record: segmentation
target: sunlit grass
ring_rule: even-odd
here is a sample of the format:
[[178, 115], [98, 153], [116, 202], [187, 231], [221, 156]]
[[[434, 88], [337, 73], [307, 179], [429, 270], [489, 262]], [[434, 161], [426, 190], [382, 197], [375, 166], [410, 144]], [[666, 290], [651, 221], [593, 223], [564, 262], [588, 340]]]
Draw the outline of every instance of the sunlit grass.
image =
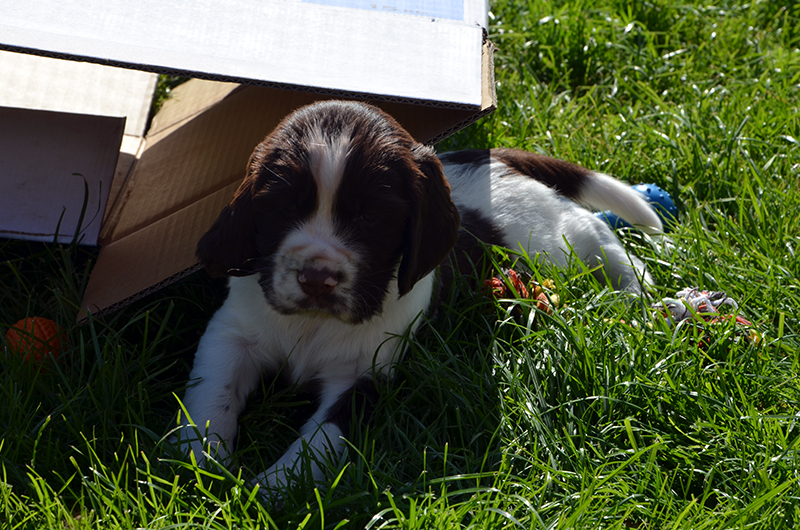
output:
[[89, 249], [0, 241], [0, 328], [33, 313], [57, 320], [69, 333], [69, 347], [57, 363], [40, 372], [4, 350], [0, 387], [0, 528], [602, 528], [792, 528], [800, 519], [798, 308], [800, 304], [800, 120], [797, 113], [800, 88], [800, 6], [797, 2], [705, 3], [594, 1], [492, 2], [490, 37], [495, 44], [499, 107], [494, 114], [436, 147], [440, 150], [509, 145], [561, 157], [633, 182], [652, 182], [671, 192], [682, 213], [668, 244], [654, 246], [632, 233], [621, 233], [628, 247], [646, 261], [663, 297], [689, 286], [724, 291], [740, 303], [740, 314], [755, 324], [760, 336], [753, 341], [730, 323], [702, 328], [668, 325], [643, 301], [623, 301], [576, 262], [563, 272], [536, 265], [533, 258], [494, 252], [499, 265], [533, 269], [535, 278], [552, 278], [561, 303], [551, 315], [538, 311], [532, 301], [492, 301], [465, 279], [437, 317], [414, 339], [394, 381], [382, 388], [372, 422], [353, 433], [345, 456], [331, 464], [326, 484], [301, 483], [275, 507], [260, 503], [246, 484], [275, 460], [294, 438], [308, 408], [307, 397], [264, 383], [243, 415], [233, 468], [202, 470], [177, 458], [165, 440], [172, 427], [196, 343], [207, 321], [224, 296], [224, 287], [198, 273], [117, 313], [78, 328], [73, 322], [94, 252]]

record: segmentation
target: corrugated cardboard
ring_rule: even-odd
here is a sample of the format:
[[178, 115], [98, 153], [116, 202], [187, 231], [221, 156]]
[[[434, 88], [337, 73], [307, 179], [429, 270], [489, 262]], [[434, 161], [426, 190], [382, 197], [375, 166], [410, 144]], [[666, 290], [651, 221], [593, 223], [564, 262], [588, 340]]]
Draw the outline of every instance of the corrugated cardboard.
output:
[[150, 104], [157, 80], [156, 74], [81, 62], [66, 61], [32, 55], [0, 51], [0, 100], [3, 106], [30, 109], [126, 118], [125, 135], [133, 137], [144, 137]]
[[[27, 6], [11, 5], [0, 21], [0, 48], [172, 73], [189, 73], [196, 78], [176, 88], [154, 119], [146, 138], [132, 149], [136, 154], [119, 164], [100, 233], [101, 249], [82, 302], [83, 316], [113, 311], [197, 269], [195, 250], [197, 239], [207, 230], [240, 183], [253, 148], [292, 110], [318, 99], [349, 98], [370, 101], [390, 113], [420, 142], [434, 143], [495, 109], [491, 43], [484, 42], [486, 6], [484, 0], [384, 1], [381, 7], [358, 0], [319, 0], [338, 5], [321, 5], [309, 2], [243, 0], [225, 3], [222, 10], [216, 2], [143, 0], [134, 4], [121, 0], [72, 2], [43, 0]], [[384, 6], [405, 10], [386, 13]], [[194, 28], [185, 32], [179, 21]], [[58, 21], [49, 10], [60, 10]]]

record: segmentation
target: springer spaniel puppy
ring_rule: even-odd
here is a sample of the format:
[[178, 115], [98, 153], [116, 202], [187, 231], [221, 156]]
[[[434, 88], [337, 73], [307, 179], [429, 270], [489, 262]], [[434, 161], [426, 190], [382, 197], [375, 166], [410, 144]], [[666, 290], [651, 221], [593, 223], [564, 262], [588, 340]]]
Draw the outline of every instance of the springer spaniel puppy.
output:
[[[591, 264], [600, 264], [615, 286], [638, 294], [652, 282], [641, 261], [627, 253], [605, 222], [576, 203], [611, 211], [651, 233], [661, 231], [661, 221], [643, 198], [619, 181], [573, 164], [517, 150], [465, 151], [436, 156], [433, 150], [415, 141], [394, 119], [375, 107], [357, 102], [326, 101], [301, 108], [289, 116], [253, 151], [244, 182], [197, 247], [198, 258], [212, 276], [229, 276], [229, 294], [200, 341], [183, 403], [188, 413], [176, 438], [202, 462], [207, 454], [224, 461], [235, 441], [238, 417], [263, 374], [279, 374], [296, 383], [312, 382], [318, 390], [318, 407], [284, 455], [255, 481], [271, 491], [292, 485], [296, 473], [309, 473], [316, 481], [323, 478], [323, 461], [341, 454], [354, 407], [368, 411], [375, 378], [387, 376], [403, 352], [403, 334], [414, 332], [437, 296], [437, 278], [452, 278], [451, 267], [470, 267], [484, 254], [481, 242], [539, 254], [560, 265], [573, 254]], [[444, 263], [442, 275], [435, 270]]]

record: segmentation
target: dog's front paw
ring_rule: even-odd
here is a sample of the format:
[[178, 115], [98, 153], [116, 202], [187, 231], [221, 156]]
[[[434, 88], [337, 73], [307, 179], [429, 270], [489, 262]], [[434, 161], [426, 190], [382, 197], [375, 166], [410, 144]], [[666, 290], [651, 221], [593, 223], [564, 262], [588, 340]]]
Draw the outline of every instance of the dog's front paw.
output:
[[[297, 486], [307, 468], [301, 458], [293, 460], [285, 455], [279, 461], [250, 482], [250, 488], [258, 488], [258, 495], [261, 501], [266, 505], [276, 509], [282, 508], [291, 495], [289, 491]], [[315, 483], [320, 481], [324, 474], [317, 463], [311, 462], [311, 474], [314, 478]]]
[[298, 478], [303, 471], [302, 464], [300, 459], [294, 461], [286, 459], [286, 454], [278, 462], [262, 473], [257, 476], [252, 482], [253, 487], [257, 485], [262, 489], [270, 491], [281, 491], [293, 487], [296, 483]]
[[251, 487], [259, 486], [259, 494], [264, 501], [274, 506], [282, 502], [286, 491], [296, 486], [297, 482], [309, 481], [314, 484], [323, 483], [331, 457], [335, 458], [341, 453], [343, 445], [340, 440], [331, 447], [329, 438], [321, 436], [307, 440], [303, 438], [296, 440], [276, 463], [255, 478], [251, 483]]
[[290, 473], [286, 469], [276, 470], [274, 465], [268, 470], [260, 474], [249, 483], [251, 489], [258, 488], [258, 496], [263, 503], [274, 508], [278, 508], [284, 505], [286, 491], [295, 485], [295, 478], [294, 473]]
[[229, 452], [227, 449], [226, 443], [214, 434], [208, 434], [207, 429], [202, 432], [196, 425], [190, 424], [178, 428], [175, 433], [170, 437], [169, 441], [179, 452], [187, 460], [193, 457], [198, 466], [208, 467], [210, 460], [221, 465], [225, 465], [229, 457]]

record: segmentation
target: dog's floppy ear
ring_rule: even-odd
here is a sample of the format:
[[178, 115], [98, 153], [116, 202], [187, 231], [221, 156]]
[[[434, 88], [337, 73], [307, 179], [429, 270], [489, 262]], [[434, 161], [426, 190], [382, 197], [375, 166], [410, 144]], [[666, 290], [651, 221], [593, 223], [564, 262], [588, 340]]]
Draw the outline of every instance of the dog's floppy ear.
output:
[[197, 245], [196, 254], [202, 264], [211, 276], [215, 277], [230, 276], [241, 276], [255, 273], [247, 262], [255, 256], [254, 227], [252, 207], [252, 182], [248, 178], [237, 191], [231, 203], [224, 208], [207, 233], [202, 236]]
[[455, 244], [460, 222], [458, 212], [450, 196], [450, 187], [444, 175], [441, 163], [431, 148], [419, 144], [412, 150], [415, 162], [419, 170], [412, 187], [412, 209], [403, 244], [403, 254], [398, 273], [399, 295], [403, 296], [411, 290], [414, 284], [441, 264]]

